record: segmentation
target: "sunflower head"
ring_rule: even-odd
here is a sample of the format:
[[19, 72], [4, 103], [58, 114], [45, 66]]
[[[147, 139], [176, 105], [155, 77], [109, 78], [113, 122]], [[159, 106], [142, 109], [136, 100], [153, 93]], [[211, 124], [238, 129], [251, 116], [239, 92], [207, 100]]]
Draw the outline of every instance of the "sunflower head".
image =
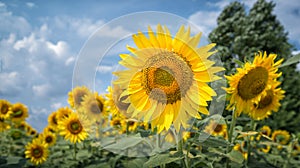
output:
[[55, 130], [57, 129], [58, 123], [58, 115], [57, 117], [58, 112], [52, 112], [48, 117], [48, 122], [51, 127]]
[[[60, 108], [57, 110], [57, 114], [52, 116], [52, 117], [56, 116], [54, 117], [56, 118], [52, 118], [52, 122], [55, 122], [53, 121], [57, 122], [57, 125], [59, 121], [65, 119], [63, 118], [68, 118], [73, 112], [73, 110], [68, 107], [61, 107], [63, 108]], [[54, 123], [53, 123], [54, 125], [56, 124]]]
[[13, 104], [11, 108], [12, 114], [11, 113], [12, 117], [12, 121], [17, 122], [15, 123], [19, 123], [25, 120], [28, 116], [28, 110], [26, 106], [21, 103], [15, 103], [17, 104]]
[[116, 115], [120, 113], [124, 114], [125, 116], [129, 105], [128, 103], [124, 103], [123, 100], [127, 98], [129, 96], [126, 96], [120, 97], [121, 93], [123, 92], [118, 85], [113, 85], [113, 87], [110, 86], [107, 88], [108, 94], [106, 94], [107, 100], [105, 103], [105, 105], [112, 114], [112, 115]]
[[43, 133], [39, 135], [39, 139], [44, 142], [48, 147], [49, 145], [49, 147], [54, 145], [56, 142], [56, 135], [53, 133], [49, 131], [44, 131]]
[[225, 138], [226, 140], [227, 136], [227, 125], [225, 124], [221, 124], [213, 120], [211, 120], [209, 124], [205, 127], [204, 132], [205, 132], [214, 136], [220, 136]]
[[[288, 132], [285, 130], [276, 130], [272, 133], [272, 137], [271, 137], [273, 141], [283, 145], [286, 145], [289, 141], [290, 140], [290, 136], [289, 132]], [[281, 146], [277, 146], [280, 148], [281, 148]]]
[[183, 25], [173, 39], [168, 28], [158, 25], [156, 34], [149, 26], [148, 33], [148, 37], [140, 31], [133, 36], [133, 40], [138, 48], [128, 47], [131, 54], [120, 54], [122, 60], [118, 63], [129, 69], [123, 71], [113, 72], [119, 78], [113, 83], [120, 87], [121, 92], [119, 100], [129, 104], [127, 111], [133, 118], [141, 119], [145, 122], [151, 121], [152, 129], [157, 128], [158, 133], [164, 130], [168, 130], [173, 124], [178, 132], [181, 126], [187, 128], [189, 119], [193, 117], [197, 118], [201, 118], [199, 113], [208, 114], [207, 105], [207, 101], [212, 100], [212, 96], [216, 95], [215, 91], [206, 83], [220, 79], [214, 74], [225, 69], [218, 67], [212, 67], [214, 62], [206, 59], [215, 52], [209, 52], [215, 44], [211, 44], [198, 49], [198, 44], [202, 33], [190, 37], [190, 27], [186, 31]]
[[248, 114], [250, 117], [256, 120], [261, 120], [267, 118], [272, 112], [277, 112], [281, 104], [280, 103], [280, 99], [281, 101], [284, 97], [284, 91], [279, 88], [275, 88], [281, 83], [279, 82], [274, 81], [274, 83], [271, 87], [270, 89], [266, 90], [266, 95], [262, 96], [260, 100], [256, 103], [253, 103], [253, 105], [250, 112]]
[[48, 154], [49, 152], [46, 144], [44, 143], [39, 139], [35, 139], [30, 143], [28, 143], [26, 147], [25, 154], [26, 158], [29, 158], [31, 162], [37, 165], [41, 164], [47, 160]]
[[59, 133], [66, 139], [73, 143], [81, 142], [81, 141], [85, 140], [88, 136], [88, 132], [89, 128], [87, 118], [85, 118], [77, 113], [71, 113], [68, 117], [58, 121], [58, 127], [60, 131]]
[[267, 56], [265, 51], [263, 55], [260, 51], [255, 57], [253, 63], [246, 62], [243, 68], [237, 68], [237, 73], [233, 75], [225, 77], [229, 80], [229, 86], [231, 87], [224, 89], [231, 95], [229, 104], [227, 107], [228, 110], [235, 110], [235, 117], [239, 116], [242, 112], [249, 113], [254, 103], [258, 106], [260, 99], [261, 101], [264, 97], [266, 98], [265, 102], [261, 102], [261, 107], [266, 102], [267, 104], [267, 91], [270, 90], [272, 85], [277, 82], [274, 80], [282, 74], [276, 73], [280, 64], [284, 60], [280, 60], [276, 62], [273, 61], [277, 58], [275, 54], [271, 54]]
[[105, 115], [105, 117], [108, 115], [106, 111], [105, 99], [96, 92], [95, 92], [93, 96], [93, 94], [89, 94], [85, 96], [84, 96], [82, 104], [81, 109], [80, 111], [84, 112], [88, 117], [89, 118], [94, 121], [100, 121]]
[[6, 130], [10, 129], [11, 125], [10, 127], [10, 124], [9, 124], [4, 121], [5, 120], [0, 118], [0, 132], [6, 131]]
[[68, 93], [69, 97], [68, 98], [68, 102], [72, 108], [77, 108], [81, 106], [81, 104], [83, 101], [84, 96], [89, 95], [87, 94], [91, 94], [90, 90], [86, 87], [84, 86], [78, 87], [80, 86], [76, 87], [71, 91]]
[[258, 150], [264, 153], [268, 153], [271, 149], [271, 146], [270, 145], [262, 144], [262, 148], [261, 146]]
[[11, 109], [11, 105], [10, 102], [9, 102], [6, 100], [1, 99], [0, 102], [0, 119], [5, 119], [5, 120], [10, 118], [10, 117], [12, 113]]

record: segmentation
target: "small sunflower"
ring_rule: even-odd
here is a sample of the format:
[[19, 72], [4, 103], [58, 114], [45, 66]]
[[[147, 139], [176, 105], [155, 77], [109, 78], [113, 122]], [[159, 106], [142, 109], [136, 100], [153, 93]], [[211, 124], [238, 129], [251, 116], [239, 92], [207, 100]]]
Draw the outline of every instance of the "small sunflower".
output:
[[220, 124], [215, 121], [211, 120], [209, 124], [205, 127], [204, 132], [205, 132], [214, 136], [220, 136], [226, 139], [227, 139], [227, 125], [225, 124]]
[[128, 119], [127, 122], [126, 128], [127, 127], [128, 127], [128, 131], [131, 132], [133, 132], [137, 129], [138, 123], [137, 121], [132, 119]]
[[247, 142], [243, 141], [244, 142], [238, 143], [233, 147], [233, 151], [234, 150], [241, 152], [242, 156], [243, 154], [244, 159], [246, 159], [247, 161], [248, 157], [247, 146]]
[[272, 85], [270, 89], [266, 90], [266, 95], [261, 97], [261, 98], [258, 103], [254, 103], [252, 107], [250, 112], [248, 114], [250, 117], [256, 120], [261, 120], [266, 118], [270, 115], [272, 111], [277, 112], [281, 104], [278, 102], [284, 98], [284, 91], [280, 88], [276, 88], [280, 83], [281, 82], [276, 82], [276, 83]]
[[[59, 108], [57, 111], [57, 114], [55, 115], [56, 117], [57, 123], [61, 120], [65, 119], [63, 118], [68, 118], [73, 112], [73, 110], [68, 107], [61, 107], [63, 108]], [[55, 121], [53, 117], [52, 119], [53, 123]]]
[[45, 141], [45, 143], [48, 147], [53, 146], [56, 142], [56, 135], [53, 133], [49, 131], [44, 131], [43, 133], [39, 135], [39, 139], [41, 139], [44, 143]]
[[52, 112], [48, 117], [48, 122], [51, 127], [55, 130], [57, 129], [58, 124], [57, 113], [59, 112]]
[[11, 113], [12, 119], [12, 121], [18, 123], [19, 123], [25, 120], [28, 116], [28, 110], [26, 106], [21, 103], [15, 103], [17, 104], [13, 104], [11, 108], [12, 114]]
[[81, 142], [81, 141], [85, 140], [88, 136], [88, 127], [86, 118], [83, 118], [78, 115], [78, 113], [71, 113], [68, 117], [58, 121], [58, 127], [60, 131], [59, 133], [66, 139], [73, 143]]
[[30, 161], [36, 165], [37, 165], [41, 164], [47, 160], [48, 155], [49, 151], [48, 150], [47, 145], [40, 140], [38, 139], [34, 139], [32, 142], [27, 144], [25, 152], [26, 158], [30, 158]]
[[3, 120], [5, 119], [0, 119], [0, 132], [3, 132], [9, 129], [10, 129], [10, 125]]
[[113, 115], [120, 114], [118, 113], [126, 114], [126, 110], [128, 109], [129, 104], [121, 101], [128, 97], [127, 96], [123, 97], [120, 97], [122, 91], [118, 85], [113, 85], [113, 87], [110, 86], [107, 88], [108, 94], [106, 94], [107, 99], [106, 104], [110, 112]]
[[27, 135], [34, 137], [38, 137], [39, 134], [38, 133], [35, 129], [30, 126], [28, 127], [27, 128], [27, 133], [26, 131]]
[[282, 149], [282, 146], [281, 145], [285, 145], [289, 142], [290, 138], [290, 136], [289, 132], [288, 132], [285, 130], [276, 130], [272, 133], [272, 137], [271, 137], [274, 142], [275, 142], [280, 144], [282, 144], [277, 147], [278, 149]]
[[73, 108], [77, 108], [80, 107], [82, 102], [85, 95], [91, 94], [90, 90], [86, 87], [84, 86], [80, 86], [82, 87], [76, 87], [71, 91], [68, 93], [69, 98], [68, 96], [68, 101], [69, 105]]
[[267, 91], [271, 89], [272, 84], [274, 84], [274, 79], [278, 78], [282, 73], [276, 73], [280, 64], [282, 63], [283, 59], [276, 62], [273, 61], [276, 59], [277, 54], [270, 54], [268, 57], [265, 51], [263, 55], [260, 51], [259, 54], [256, 54], [253, 63], [246, 62], [243, 68], [237, 68], [237, 74], [229, 76], [225, 76], [229, 81], [230, 87], [224, 89], [231, 95], [230, 99], [230, 103], [227, 107], [228, 110], [232, 110], [235, 109], [235, 117], [240, 116], [241, 112], [248, 113], [253, 105], [258, 103], [261, 99], [267, 95]]
[[271, 128], [269, 126], [265, 125], [264, 126], [260, 128], [260, 133], [256, 138], [256, 140], [260, 140], [262, 134], [263, 135], [267, 137], [270, 137], [271, 133]]
[[148, 32], [149, 38], [140, 31], [133, 36], [133, 40], [138, 48], [127, 47], [132, 54], [120, 54], [121, 60], [119, 63], [129, 69], [113, 73], [119, 78], [113, 83], [119, 86], [122, 91], [120, 98], [125, 97], [124, 103], [130, 103], [127, 111], [133, 118], [142, 119], [146, 122], [151, 121], [152, 129], [157, 128], [158, 134], [163, 130], [168, 130], [172, 124], [178, 132], [182, 125], [186, 129], [190, 118], [201, 118], [199, 112], [205, 114], [209, 113], [206, 107], [208, 106], [207, 101], [212, 100], [212, 96], [216, 96], [215, 91], [206, 83], [221, 79], [214, 74], [225, 69], [211, 66], [216, 62], [208, 60], [209, 56], [216, 52], [209, 52], [216, 44], [210, 44], [204, 47], [198, 48], [198, 44], [201, 36], [201, 32], [193, 37], [190, 37], [190, 27], [186, 31], [183, 25], [181, 26], [175, 37], [171, 36], [168, 28], [157, 25], [157, 33], [154, 33], [149, 26]]
[[270, 145], [262, 144], [262, 147], [258, 149], [260, 151], [264, 153], [268, 153], [271, 149], [271, 146]]
[[45, 127], [43, 131], [43, 132], [47, 132], [47, 131], [52, 133], [56, 133], [58, 128], [54, 128], [53, 126], [49, 125]]
[[107, 116], [106, 112], [105, 99], [96, 92], [95, 92], [93, 96], [93, 94], [89, 94], [85, 96], [84, 96], [82, 104], [81, 109], [88, 117], [89, 118], [95, 121], [99, 121], [105, 116]]
[[5, 120], [10, 118], [11, 114], [12, 114], [11, 107], [10, 101], [9, 103], [7, 100], [0, 100], [0, 119], [5, 119]]
[[31, 128], [28, 127], [31, 127], [26, 121], [22, 121], [18, 126], [17, 124], [17, 128], [21, 130], [26, 131]]
[[125, 118], [123, 116], [119, 115], [114, 115], [116, 116], [113, 116], [110, 122], [110, 125], [113, 127], [117, 128], [121, 128], [125, 126], [126, 125]]

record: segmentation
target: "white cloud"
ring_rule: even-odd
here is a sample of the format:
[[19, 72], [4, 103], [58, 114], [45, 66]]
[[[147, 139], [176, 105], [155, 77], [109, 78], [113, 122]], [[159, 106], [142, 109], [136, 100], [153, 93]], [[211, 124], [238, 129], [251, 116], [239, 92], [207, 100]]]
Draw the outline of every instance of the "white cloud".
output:
[[57, 103], [53, 103], [51, 106], [51, 107], [53, 110], [57, 110], [58, 108], [63, 107], [63, 104], [60, 102], [55, 102]]
[[285, 30], [288, 31], [289, 35], [289, 38], [293, 40], [298, 42], [298, 45], [300, 45], [300, 31], [299, 27], [300, 19], [300, 4], [298, 0], [291, 0], [287, 1], [276, 1], [275, 13], [280, 21], [284, 26]]
[[21, 77], [19, 73], [15, 71], [11, 71], [13, 72], [1, 72], [0, 75], [0, 95], [14, 96], [18, 95], [18, 93], [22, 91], [22, 81]]
[[114, 65], [110, 66], [106, 65], [101, 65], [97, 67], [97, 72], [105, 74], [103, 73], [111, 73], [117, 69], [119, 65]]
[[36, 6], [35, 4], [31, 2], [27, 2], [26, 5], [28, 8], [32, 8]]
[[21, 35], [24, 35], [30, 32], [31, 28], [30, 24], [29, 24], [25, 18], [18, 16], [13, 15], [13, 13], [7, 10], [7, 7], [5, 3], [0, 2], [0, 22], [1, 24], [0, 29], [0, 33], [8, 33], [15, 32]]
[[47, 97], [51, 89], [51, 86], [48, 84], [43, 84], [39, 85], [33, 85], [32, 88], [33, 94], [38, 97], [42, 97], [43, 99], [43, 97]]
[[220, 13], [220, 11], [199, 11], [191, 15], [188, 19], [190, 22], [194, 23], [197, 27], [203, 34], [207, 36], [212, 30], [214, 28], [217, 26], [217, 21], [216, 23], [217, 18]]

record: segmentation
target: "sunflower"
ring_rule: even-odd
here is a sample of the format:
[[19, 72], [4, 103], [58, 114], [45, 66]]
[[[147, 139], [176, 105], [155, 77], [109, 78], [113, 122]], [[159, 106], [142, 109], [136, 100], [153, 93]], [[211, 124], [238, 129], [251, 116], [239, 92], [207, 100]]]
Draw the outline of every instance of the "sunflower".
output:
[[231, 110], [235, 109], [235, 117], [240, 116], [241, 112], [248, 113], [253, 105], [254, 104], [259, 104], [259, 102], [262, 98], [267, 96], [267, 92], [271, 89], [272, 84], [274, 84], [274, 79], [278, 78], [282, 73], [276, 73], [279, 67], [283, 60], [283, 59], [276, 62], [273, 61], [276, 59], [277, 54], [271, 54], [267, 56], [265, 51], [263, 55], [260, 51], [255, 57], [253, 63], [246, 62], [243, 68], [237, 68], [238, 72], [234, 75], [229, 76], [225, 76], [229, 81], [229, 88], [224, 89], [231, 95], [230, 99], [230, 103], [227, 107], [227, 110]]
[[25, 121], [23, 121], [18, 125], [17, 126], [18, 129], [28, 132], [26, 131], [31, 128], [28, 127], [32, 127]]
[[76, 108], [80, 107], [83, 100], [83, 97], [86, 95], [91, 94], [90, 90], [87, 87], [83, 86], [79, 87], [80, 86], [76, 87], [71, 91], [68, 94], [69, 98], [68, 96], [68, 102], [72, 108]]
[[26, 131], [27, 135], [34, 137], [38, 137], [38, 135], [39, 135], [37, 131], [29, 125], [29, 127], [27, 127], [27, 133]]
[[28, 116], [28, 110], [26, 106], [21, 103], [15, 103], [17, 104], [13, 104], [11, 108], [12, 114], [11, 113], [12, 117], [12, 121], [17, 122], [15, 123], [19, 123], [25, 120]]
[[248, 158], [247, 146], [247, 142], [243, 141], [244, 142], [238, 143], [233, 147], [233, 151], [234, 150], [241, 152], [241, 153], [243, 156], [243, 158], [247, 160]]
[[56, 135], [53, 133], [49, 131], [44, 131], [43, 133], [39, 135], [39, 139], [40, 139], [44, 142], [45, 142], [46, 145], [50, 147], [51, 146], [53, 146], [56, 142]]
[[126, 125], [127, 128], [128, 126], [128, 131], [131, 132], [133, 132], [137, 129], [138, 123], [137, 121], [132, 119], [128, 119]]
[[0, 132], [4, 132], [6, 130], [10, 129], [10, 125], [4, 121], [5, 120], [0, 118]]
[[265, 125], [264, 126], [260, 128], [260, 133], [256, 138], [256, 140], [260, 140], [261, 136], [262, 135], [268, 137], [270, 137], [271, 133], [271, 128], [269, 126]]
[[84, 96], [82, 104], [81, 109], [88, 117], [89, 118], [95, 121], [99, 121], [105, 116], [107, 116], [106, 112], [105, 99], [96, 92], [95, 92], [93, 96], [93, 94], [89, 94], [85, 96]]
[[204, 132], [205, 132], [214, 136], [220, 136], [226, 139], [227, 139], [227, 125], [225, 124], [220, 124], [212, 120], [211, 120], [209, 124], [205, 127]]
[[71, 113], [68, 117], [58, 121], [58, 127], [60, 131], [59, 133], [66, 139], [74, 143], [80, 142], [84, 140], [88, 137], [88, 130], [87, 119], [82, 117], [77, 113]]
[[[59, 108], [57, 111], [56, 118], [58, 124], [58, 121], [65, 119], [63, 118], [68, 118], [73, 112], [73, 110], [68, 107], [61, 107], [63, 108]], [[53, 122], [55, 121], [54, 117], [53, 119], [52, 117]]]
[[262, 144], [262, 148], [261, 146], [258, 150], [264, 153], [268, 153], [271, 149], [271, 146], [270, 145]]
[[10, 102], [9, 102], [6, 100], [0, 100], [0, 119], [5, 119], [5, 120], [9, 118], [10, 118], [10, 117], [12, 113], [11, 109], [11, 105]]
[[31, 162], [35, 164], [36, 165], [38, 165], [46, 161], [48, 156], [49, 151], [48, 150], [47, 145], [45, 143], [38, 139], [34, 139], [32, 142], [27, 144], [25, 152], [26, 158], [30, 158]]
[[52, 112], [48, 117], [48, 118], [49, 127], [50, 125], [53, 130], [57, 130], [58, 122], [58, 112]]
[[124, 114], [126, 114], [126, 110], [128, 109], [129, 104], [127, 103], [122, 102], [122, 100], [123, 100], [129, 96], [125, 96], [120, 98], [122, 91], [118, 85], [113, 85], [113, 87], [110, 86], [107, 88], [108, 94], [106, 94], [107, 99], [106, 104], [106, 108], [107, 106], [111, 114], [114, 115], [121, 113]]
[[45, 127], [43, 131], [44, 132], [49, 131], [47, 132], [56, 133], [58, 128], [54, 128], [53, 126], [49, 125]]
[[126, 124], [124, 116], [120, 115], [116, 115], [114, 116], [113, 116], [110, 122], [110, 125], [113, 127], [117, 128], [121, 128], [125, 127], [126, 128], [125, 126]]
[[256, 120], [261, 120], [266, 118], [270, 115], [272, 111], [277, 112], [281, 104], [278, 102], [284, 98], [284, 91], [280, 88], [276, 88], [280, 83], [281, 82], [276, 82], [276, 83], [272, 85], [270, 89], [266, 90], [266, 95], [261, 97], [261, 99], [258, 103], [254, 103], [251, 109], [251, 110], [248, 114], [250, 117]]
[[212, 100], [212, 96], [216, 96], [215, 91], [206, 83], [221, 79], [213, 73], [225, 70], [220, 67], [211, 67], [215, 63], [207, 58], [216, 52], [209, 52], [216, 44], [212, 44], [199, 48], [197, 47], [201, 36], [201, 32], [193, 37], [190, 37], [190, 27], [186, 30], [182, 25], [174, 38], [172, 38], [167, 27], [158, 26], [156, 35], [149, 26], [148, 32], [149, 38], [139, 31], [133, 38], [137, 48], [127, 47], [132, 54], [120, 54], [121, 59], [120, 64], [130, 69], [113, 73], [119, 78], [113, 84], [119, 85], [122, 92], [120, 97], [127, 97], [123, 102], [130, 103], [127, 112], [138, 119], [142, 119], [146, 122], [151, 121], [152, 128], [157, 127], [158, 134], [163, 130], [168, 130], [173, 122], [173, 124], [178, 132], [181, 126], [187, 129], [188, 120], [192, 117], [201, 118], [199, 111], [204, 114], [208, 114], [207, 105], [207, 101]]
[[276, 130], [272, 133], [272, 137], [271, 137], [274, 142], [275, 142], [280, 144], [282, 144], [277, 146], [278, 149], [282, 149], [282, 146], [281, 145], [286, 145], [290, 139], [290, 136], [289, 132], [288, 132], [285, 130]]

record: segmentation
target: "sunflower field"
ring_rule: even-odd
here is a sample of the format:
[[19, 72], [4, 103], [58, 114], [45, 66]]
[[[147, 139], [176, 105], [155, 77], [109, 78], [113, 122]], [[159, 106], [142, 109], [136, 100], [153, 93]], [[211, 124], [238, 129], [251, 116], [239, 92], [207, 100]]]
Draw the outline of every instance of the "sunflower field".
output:
[[[180, 25], [176, 33], [172, 35], [168, 27], [158, 23], [155, 27], [150, 25], [147, 32], [137, 31], [131, 38], [134, 46], [127, 45], [128, 53], [119, 53], [120, 58], [119, 65], [124, 68], [112, 73], [116, 78], [112, 81], [112, 85], [107, 87], [106, 93], [100, 94], [84, 85], [74, 87], [68, 94], [68, 106], [58, 108], [48, 116], [48, 123], [41, 133], [36, 130], [26, 121], [30, 114], [27, 106], [20, 102], [12, 103], [5, 99], [0, 99], [0, 167], [77, 167], [130, 168], [149, 167], [172, 168], [213, 167], [274, 167], [283, 168], [300, 167], [300, 132], [295, 123], [286, 126], [291, 119], [299, 117], [299, 107], [292, 110], [288, 108], [294, 93], [289, 90], [293, 84], [287, 83], [288, 74], [293, 74], [294, 78], [300, 77], [299, 71], [288, 71], [300, 61], [300, 55], [290, 56], [281, 56], [285, 53], [279, 49], [273, 50], [267, 47], [249, 46], [241, 57], [240, 50], [230, 48], [225, 37], [221, 36], [224, 24], [231, 25], [230, 20], [225, 20], [226, 12], [236, 9], [242, 11], [241, 4], [236, 2], [230, 4], [223, 12], [219, 18], [223, 20], [210, 35], [210, 44], [199, 46], [202, 32], [192, 35], [190, 26]], [[258, 1], [260, 7], [264, 5], [272, 10], [272, 4], [264, 1]], [[238, 48], [238, 44], [232, 41], [231, 46]], [[250, 14], [244, 18], [253, 19]]]

